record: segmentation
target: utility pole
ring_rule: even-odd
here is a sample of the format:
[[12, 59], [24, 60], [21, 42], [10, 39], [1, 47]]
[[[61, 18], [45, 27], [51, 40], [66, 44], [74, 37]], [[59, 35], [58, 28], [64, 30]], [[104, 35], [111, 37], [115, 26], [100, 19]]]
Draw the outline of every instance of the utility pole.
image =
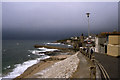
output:
[[90, 35], [90, 31], [89, 20], [90, 13], [86, 13], [88, 20], [88, 38]]

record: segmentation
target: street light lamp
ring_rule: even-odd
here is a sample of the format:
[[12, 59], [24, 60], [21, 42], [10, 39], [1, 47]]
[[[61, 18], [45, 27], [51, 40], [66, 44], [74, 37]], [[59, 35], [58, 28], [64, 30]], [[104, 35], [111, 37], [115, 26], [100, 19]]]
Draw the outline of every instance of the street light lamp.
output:
[[89, 19], [90, 13], [86, 13], [88, 20], [88, 38], [90, 36], [90, 32], [89, 23]]

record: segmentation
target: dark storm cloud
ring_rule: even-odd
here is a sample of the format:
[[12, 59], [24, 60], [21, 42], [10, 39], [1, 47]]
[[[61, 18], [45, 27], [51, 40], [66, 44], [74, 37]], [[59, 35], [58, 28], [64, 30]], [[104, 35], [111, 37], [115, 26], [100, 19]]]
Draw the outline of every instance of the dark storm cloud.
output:
[[38, 2], [40, 3], [32, 2], [15, 2], [11, 3], [7, 2], [9, 3], [3, 3], [2, 6], [2, 21], [3, 25], [2, 27], [3, 35], [3, 39], [58, 39], [76, 35], [80, 35], [82, 33], [87, 33], [88, 30], [86, 29], [88, 28], [87, 19], [85, 14], [86, 12], [90, 12], [90, 31], [93, 33], [97, 33], [107, 31], [112, 31], [117, 28], [118, 24], [117, 25], [118, 15], [118, 11], [117, 13], [118, 8], [117, 3], [113, 2], [90, 2], [91, 3], [84, 2], [86, 3], [80, 2], [74, 2], [69, 3], [65, 2], [60, 2], [56, 3], [50, 2]]
[[120, 0], [118, 3], [118, 31], [120, 31]]

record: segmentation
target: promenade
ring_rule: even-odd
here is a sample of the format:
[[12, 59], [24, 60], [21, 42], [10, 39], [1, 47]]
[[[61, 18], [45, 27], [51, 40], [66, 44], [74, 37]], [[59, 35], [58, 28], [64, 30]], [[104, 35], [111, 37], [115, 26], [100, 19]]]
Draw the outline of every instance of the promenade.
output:
[[78, 67], [76, 71], [72, 76], [72, 78], [90, 78], [90, 72], [89, 67], [93, 64], [80, 52], [78, 52], [78, 55], [77, 55], [80, 61], [78, 65]]

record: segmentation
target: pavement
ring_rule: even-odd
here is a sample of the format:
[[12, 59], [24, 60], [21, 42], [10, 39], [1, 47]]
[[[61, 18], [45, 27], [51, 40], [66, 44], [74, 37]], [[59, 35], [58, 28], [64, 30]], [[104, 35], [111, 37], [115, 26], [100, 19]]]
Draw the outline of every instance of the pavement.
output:
[[83, 54], [79, 52], [78, 55], [77, 55], [80, 61], [78, 67], [76, 71], [72, 76], [72, 78], [90, 78], [90, 72], [89, 67], [93, 64], [91, 63], [90, 62]]
[[95, 59], [99, 61], [103, 66], [107, 72], [110, 78], [116, 78], [116, 79], [120, 78], [120, 72], [119, 74], [120, 70], [119, 67], [120, 69], [120, 57], [118, 58], [110, 56], [100, 53], [95, 53], [93, 54], [95, 57]]

